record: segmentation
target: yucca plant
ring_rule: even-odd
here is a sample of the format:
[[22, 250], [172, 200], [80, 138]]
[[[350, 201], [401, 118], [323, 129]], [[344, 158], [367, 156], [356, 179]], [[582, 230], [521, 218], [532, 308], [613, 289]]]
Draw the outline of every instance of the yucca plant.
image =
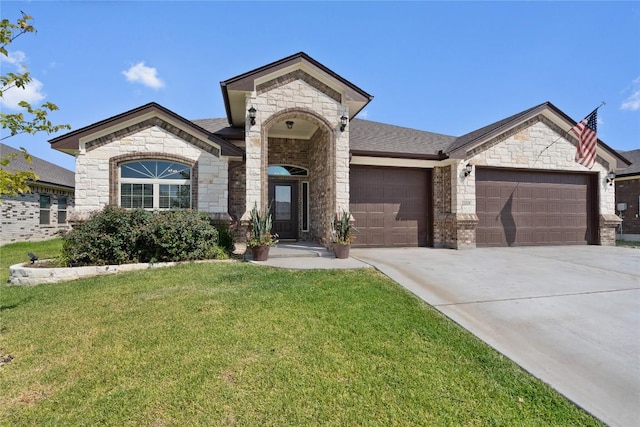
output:
[[333, 221], [333, 242], [341, 244], [348, 244], [352, 243], [355, 238], [353, 233], [358, 230], [350, 223], [351, 218], [351, 214], [343, 210], [341, 214], [337, 219]]
[[247, 247], [253, 247], [265, 245], [272, 245], [278, 243], [277, 235], [271, 233], [272, 225], [272, 216], [269, 208], [266, 208], [263, 212], [259, 211], [255, 203], [250, 215], [250, 237], [247, 243]]

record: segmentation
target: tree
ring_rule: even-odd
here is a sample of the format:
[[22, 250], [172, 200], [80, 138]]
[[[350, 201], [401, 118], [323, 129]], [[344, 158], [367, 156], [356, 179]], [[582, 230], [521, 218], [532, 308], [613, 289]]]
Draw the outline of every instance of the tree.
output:
[[[39, 108], [31, 106], [28, 102], [22, 100], [19, 104], [22, 110], [18, 113], [8, 114], [0, 111], [0, 124], [2, 128], [8, 130], [9, 134], [0, 138], [0, 141], [22, 133], [33, 134], [40, 132], [53, 133], [65, 129], [71, 129], [69, 124], [55, 125], [47, 118], [48, 113], [59, 109], [56, 105], [50, 102], [43, 103]], [[28, 183], [38, 178], [32, 171], [8, 170], [8, 166], [15, 155], [5, 155], [0, 158], [0, 195], [15, 195], [29, 191]], [[21, 11], [22, 16], [14, 23], [5, 18], [0, 21], [0, 54], [8, 58], [9, 54], [7, 48], [11, 43], [24, 34], [37, 32], [32, 24], [33, 18]], [[9, 90], [24, 89], [32, 80], [29, 72], [25, 68], [23, 73], [8, 72], [0, 76], [0, 99]], [[31, 162], [31, 158], [25, 149], [21, 148], [22, 154], [27, 162]]]

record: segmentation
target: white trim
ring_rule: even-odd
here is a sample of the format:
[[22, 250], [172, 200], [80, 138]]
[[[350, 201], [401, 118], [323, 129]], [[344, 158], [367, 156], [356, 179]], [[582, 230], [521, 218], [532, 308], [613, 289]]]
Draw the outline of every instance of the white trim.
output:
[[442, 167], [456, 162], [453, 158], [446, 161], [429, 160], [411, 159], [405, 159], [382, 157], [352, 156], [350, 163], [352, 165], [388, 166], [395, 167], [424, 168]]

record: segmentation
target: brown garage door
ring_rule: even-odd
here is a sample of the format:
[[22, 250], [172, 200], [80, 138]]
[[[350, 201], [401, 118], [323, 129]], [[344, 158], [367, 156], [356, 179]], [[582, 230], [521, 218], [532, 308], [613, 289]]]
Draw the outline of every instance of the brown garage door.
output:
[[403, 246], [429, 246], [432, 226], [429, 215], [431, 195], [431, 171], [423, 169], [359, 166], [350, 166], [350, 210], [356, 221], [357, 234], [354, 246], [380, 247]]
[[596, 174], [580, 174], [503, 170], [478, 168], [476, 172], [476, 210], [479, 220], [476, 237], [478, 246], [514, 246], [595, 243], [594, 233], [598, 230], [594, 224], [594, 203], [597, 197], [592, 194], [595, 189]]

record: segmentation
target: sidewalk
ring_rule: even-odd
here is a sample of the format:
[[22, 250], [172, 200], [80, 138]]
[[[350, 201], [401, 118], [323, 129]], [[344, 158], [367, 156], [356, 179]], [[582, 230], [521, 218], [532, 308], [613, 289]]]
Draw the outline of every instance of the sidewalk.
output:
[[[307, 242], [292, 242], [290, 243], [282, 242], [270, 247], [269, 256], [268, 261], [253, 261], [251, 257], [251, 251], [246, 249], [244, 257], [248, 261], [258, 265], [263, 265], [273, 267], [293, 269], [346, 269], [371, 268], [371, 266], [354, 258], [342, 259], [335, 258], [335, 254], [317, 243]], [[244, 248], [237, 247], [236, 252], [244, 251]]]

